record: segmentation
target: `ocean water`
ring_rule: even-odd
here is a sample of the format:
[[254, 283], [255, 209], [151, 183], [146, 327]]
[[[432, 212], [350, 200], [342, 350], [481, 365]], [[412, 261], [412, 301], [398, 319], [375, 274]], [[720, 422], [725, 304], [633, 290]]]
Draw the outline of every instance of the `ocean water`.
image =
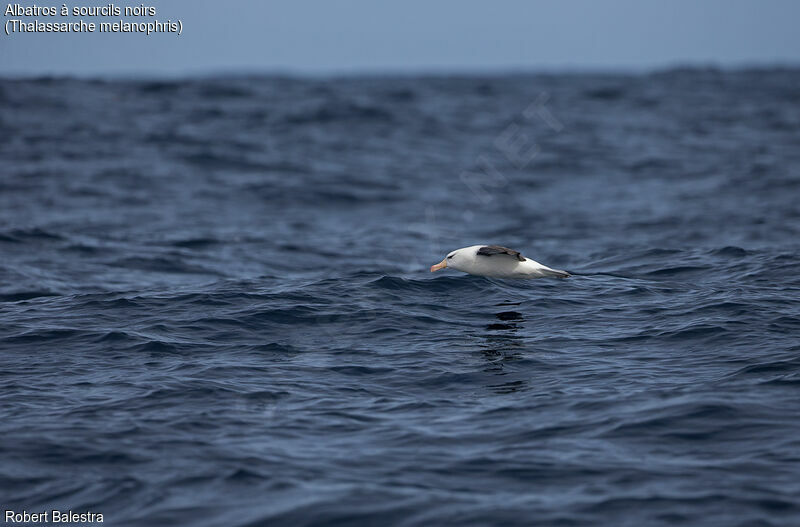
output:
[[[639, 525], [800, 526], [800, 70], [678, 69], [644, 74], [296, 78], [249, 76], [168, 80], [4, 79], [0, 84], [0, 500], [5, 510], [95, 512], [111, 525], [255, 526], [260, 525]], [[479, 243], [501, 244], [575, 276], [565, 280], [504, 281], [428, 269], [452, 249]]]

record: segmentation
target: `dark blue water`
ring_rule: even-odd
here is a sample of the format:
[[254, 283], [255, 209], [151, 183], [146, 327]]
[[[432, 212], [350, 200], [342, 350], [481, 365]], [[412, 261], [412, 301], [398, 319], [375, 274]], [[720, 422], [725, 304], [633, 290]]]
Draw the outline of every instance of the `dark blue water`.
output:
[[[565, 75], [308, 79], [241, 77], [172, 81], [2, 80], [0, 84], [0, 499], [7, 510], [96, 512], [112, 525], [645, 525], [786, 526], [800, 523], [800, 70], [677, 70], [644, 75]], [[569, 280], [501, 281], [427, 269], [452, 249], [479, 243], [508, 245], [545, 264], [575, 273]]]

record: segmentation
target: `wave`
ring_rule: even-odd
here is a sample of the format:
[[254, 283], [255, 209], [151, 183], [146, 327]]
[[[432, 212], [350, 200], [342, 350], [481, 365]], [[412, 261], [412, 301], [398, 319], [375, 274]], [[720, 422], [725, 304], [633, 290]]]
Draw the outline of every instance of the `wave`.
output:
[[61, 234], [37, 227], [30, 228], [17, 228], [8, 230], [0, 233], [0, 242], [21, 243], [26, 243], [44, 241], [50, 242], [57, 241], [63, 241], [65, 238]]
[[48, 291], [18, 291], [20, 292], [6, 293], [0, 293], [0, 302], [15, 302], [28, 300], [45, 297], [53, 297], [60, 296], [59, 293]]
[[122, 267], [130, 269], [150, 272], [188, 274], [219, 275], [220, 273], [216, 271], [202, 266], [190, 264], [185, 262], [180, 258], [175, 256], [163, 256], [147, 257], [134, 256], [118, 259], [106, 264], [115, 267]]
[[326, 102], [326, 103], [301, 112], [291, 113], [284, 118], [284, 123], [292, 125], [308, 125], [334, 123], [342, 122], [349, 123], [369, 122], [374, 123], [391, 124], [395, 119], [393, 113], [387, 109], [377, 106], [367, 105], [351, 102]]

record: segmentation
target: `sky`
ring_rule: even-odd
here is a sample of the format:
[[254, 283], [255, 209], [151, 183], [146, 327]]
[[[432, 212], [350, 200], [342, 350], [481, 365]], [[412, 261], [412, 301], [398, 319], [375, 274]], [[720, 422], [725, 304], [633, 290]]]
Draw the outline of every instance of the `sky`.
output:
[[[183, 34], [20, 33], [0, 34], [0, 75], [163, 76], [223, 73], [343, 74], [351, 73], [618, 70], [647, 70], [686, 65], [714, 65], [724, 67], [771, 65], [800, 65], [800, 2], [791, 0], [616, 0], [527, 1], [523, 0], [406, 0], [394, 2], [370, 0], [311, 1], [305, 0], [228, 1], [208, 0], [145, 0], [144, 5], [155, 6], [157, 15], [124, 19], [128, 21], [181, 21]], [[14, 18], [30, 22], [119, 21], [121, 17], [17, 17], [3, 16], [3, 24]], [[107, 5], [105, 0], [84, 0], [78, 3], [66, 1], [67, 7]], [[61, 3], [43, 1], [35, 5], [60, 7]], [[116, 2], [115, 6], [137, 5], [141, 2]], [[21, 6], [32, 6], [35, 2], [17, 1]]]

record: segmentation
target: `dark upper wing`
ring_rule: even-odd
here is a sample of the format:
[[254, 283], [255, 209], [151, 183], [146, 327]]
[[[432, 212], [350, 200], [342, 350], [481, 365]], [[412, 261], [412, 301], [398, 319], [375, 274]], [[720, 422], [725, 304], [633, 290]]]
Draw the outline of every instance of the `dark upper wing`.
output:
[[504, 254], [509, 255], [514, 257], [520, 261], [525, 261], [526, 259], [517, 251], [504, 247], [496, 245], [489, 246], [484, 246], [480, 248], [477, 252], [478, 255], [489, 256], [500, 254]]

